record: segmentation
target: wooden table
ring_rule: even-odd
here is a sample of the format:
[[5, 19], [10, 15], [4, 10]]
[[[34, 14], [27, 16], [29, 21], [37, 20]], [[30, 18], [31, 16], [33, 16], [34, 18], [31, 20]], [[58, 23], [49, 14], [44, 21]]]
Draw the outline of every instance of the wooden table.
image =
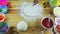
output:
[[[8, 14], [6, 14], [6, 20], [5, 21], [7, 21], [7, 23], [9, 23], [10, 24], [10, 26], [14, 26], [14, 27], [17, 27], [17, 25], [20, 21], [23, 21], [23, 18], [19, 15], [19, 10], [18, 9], [17, 10], [15, 9], [16, 7], [15, 6], [20, 6], [19, 4], [17, 4], [19, 1], [17, 1], [17, 2], [16, 1], [11, 1], [9, 0], [9, 2], [11, 2], [12, 8], [9, 8], [9, 11]], [[36, 23], [28, 23], [29, 27], [27, 31], [23, 32], [17, 30], [20, 34], [42, 34], [42, 30], [43, 30], [42, 26], [41, 26], [41, 19], [36, 22]], [[44, 11], [45, 12], [44, 15], [42, 17], [44, 17], [48, 15], [48, 11], [50, 11], [50, 8], [49, 7], [48, 8], [44, 8]], [[48, 31], [47, 29], [44, 33], [46, 34], [53, 34], [53, 31], [51, 29]], [[53, 18], [54, 19], [54, 15], [53, 14], [51, 14], [51, 18]], [[43, 1], [41, 0], [40, 2], [42, 2], [41, 4], [43, 3], [44, 0]], [[14, 2], [16, 2], [14, 3]], [[21, 2], [21, 1], [20, 2]], [[21, 4], [21, 3], [20, 3]], [[17, 5], [16, 4], [17, 4]]]

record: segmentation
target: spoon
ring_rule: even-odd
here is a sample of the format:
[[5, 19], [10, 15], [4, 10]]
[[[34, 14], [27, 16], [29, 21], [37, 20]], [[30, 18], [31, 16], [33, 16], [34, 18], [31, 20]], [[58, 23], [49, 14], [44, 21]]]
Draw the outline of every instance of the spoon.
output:
[[50, 26], [50, 12], [48, 15], [48, 26]]
[[50, 23], [50, 14], [49, 12], [48, 16], [49, 20], [48, 18], [48, 23]]

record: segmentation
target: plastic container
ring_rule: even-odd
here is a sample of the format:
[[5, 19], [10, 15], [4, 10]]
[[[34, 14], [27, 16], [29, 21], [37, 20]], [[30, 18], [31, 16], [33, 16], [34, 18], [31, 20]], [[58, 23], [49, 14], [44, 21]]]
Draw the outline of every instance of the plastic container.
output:
[[60, 24], [60, 17], [55, 17], [55, 21], [56, 25], [59, 24]]
[[3, 22], [5, 19], [5, 15], [2, 13], [0, 13], [0, 22]]
[[[0, 32], [5, 33], [9, 30], [10, 26], [8, 23], [4, 22], [0, 22], [1, 26], [0, 24]], [[2, 25], [2, 23], [3, 23], [3, 24]]]
[[4, 34], [6, 33], [0, 32], [0, 34]]
[[[60, 33], [60, 31], [59, 31], [60, 30], [60, 17], [55, 17], [55, 25], [54, 25], [54, 30], [56, 34], [59, 34]], [[58, 30], [59, 29], [59, 30]]]
[[8, 0], [0, 0], [0, 5], [6, 5], [7, 7], [8, 3]]
[[17, 29], [21, 31], [26, 31], [28, 28], [28, 24], [26, 22], [22, 21], [17, 24]]
[[54, 8], [55, 6], [53, 4], [54, 0], [50, 0], [50, 6]]
[[56, 17], [60, 17], [60, 7], [55, 7], [53, 10], [53, 12]]
[[[54, 30], [56, 34], [59, 34], [60, 33], [59, 29], [60, 31], [60, 7], [55, 7], [53, 11], [53, 12], [56, 17], [55, 16], [55, 21]], [[59, 25], [59, 26], [58, 27], [58, 25]]]
[[41, 24], [43, 28], [48, 29], [53, 28], [54, 24], [54, 22], [52, 18], [50, 18], [50, 23], [48, 20], [49, 18], [48, 17], [44, 17], [43, 19], [42, 17]]
[[51, 7], [54, 7], [52, 8], [60, 6], [60, 0], [50, 0], [50, 3]]
[[56, 34], [59, 34], [60, 32], [60, 24], [58, 24], [54, 26], [54, 30]]
[[1, 6], [0, 7], [0, 12], [6, 14], [8, 11], [8, 7], [4, 5], [3, 5]]

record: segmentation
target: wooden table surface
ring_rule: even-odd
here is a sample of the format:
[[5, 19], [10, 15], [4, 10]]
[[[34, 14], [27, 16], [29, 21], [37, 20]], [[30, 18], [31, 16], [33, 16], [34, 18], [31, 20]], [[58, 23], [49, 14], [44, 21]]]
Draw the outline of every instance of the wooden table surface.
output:
[[[6, 21], [7, 21], [7, 23], [9, 23], [10, 24], [10, 26], [14, 26], [14, 27], [17, 27], [17, 24], [21, 21], [23, 21], [23, 18], [19, 15], [19, 10], [18, 9], [15, 9], [16, 7], [15, 6], [20, 6], [19, 4], [22, 4], [21, 2], [23, 2], [23, 1], [17, 1], [17, 0], [16, 1], [9, 0], [9, 2], [11, 2], [11, 4], [12, 6], [11, 6], [12, 8], [9, 8], [9, 12], [6, 14]], [[19, 32], [19, 34], [42, 34], [42, 31], [45, 30], [42, 28], [42, 26], [41, 26], [41, 19], [37, 21], [36, 23], [34, 23], [32, 22], [32, 23], [28, 23], [29, 27], [27, 31], [24, 32], [18, 31]], [[48, 14], [48, 11], [52, 11], [50, 10], [51, 9], [50, 7], [44, 8], [44, 11], [45, 12], [44, 15], [42, 17], [45, 17], [46, 16], [47, 17]], [[49, 31], [47, 30], [44, 32], [44, 34], [53, 34], [53, 31], [51, 29]], [[42, 0], [40, 1], [41, 5], [43, 2], [47, 2], [48, 0], [47, 1], [44, 1], [44, 0], [42, 1]], [[54, 19], [54, 15], [53, 14], [51, 14], [51, 18], [53, 18]], [[17, 3], [19, 3], [18, 5]], [[20, 2], [20, 3], [19, 3]]]

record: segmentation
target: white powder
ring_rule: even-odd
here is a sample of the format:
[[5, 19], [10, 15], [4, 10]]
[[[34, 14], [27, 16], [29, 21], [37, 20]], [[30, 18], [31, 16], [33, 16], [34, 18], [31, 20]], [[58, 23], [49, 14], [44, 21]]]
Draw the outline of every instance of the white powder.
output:
[[33, 6], [33, 3], [29, 4], [30, 3], [25, 3], [20, 7], [21, 9], [20, 14], [24, 19], [28, 21], [32, 21], [33, 20], [34, 21], [38, 18], [42, 16], [43, 12], [43, 8], [42, 5], [39, 5], [37, 4]]
[[17, 24], [17, 29], [21, 31], [26, 31], [28, 28], [28, 26], [26, 22], [22, 21]]

